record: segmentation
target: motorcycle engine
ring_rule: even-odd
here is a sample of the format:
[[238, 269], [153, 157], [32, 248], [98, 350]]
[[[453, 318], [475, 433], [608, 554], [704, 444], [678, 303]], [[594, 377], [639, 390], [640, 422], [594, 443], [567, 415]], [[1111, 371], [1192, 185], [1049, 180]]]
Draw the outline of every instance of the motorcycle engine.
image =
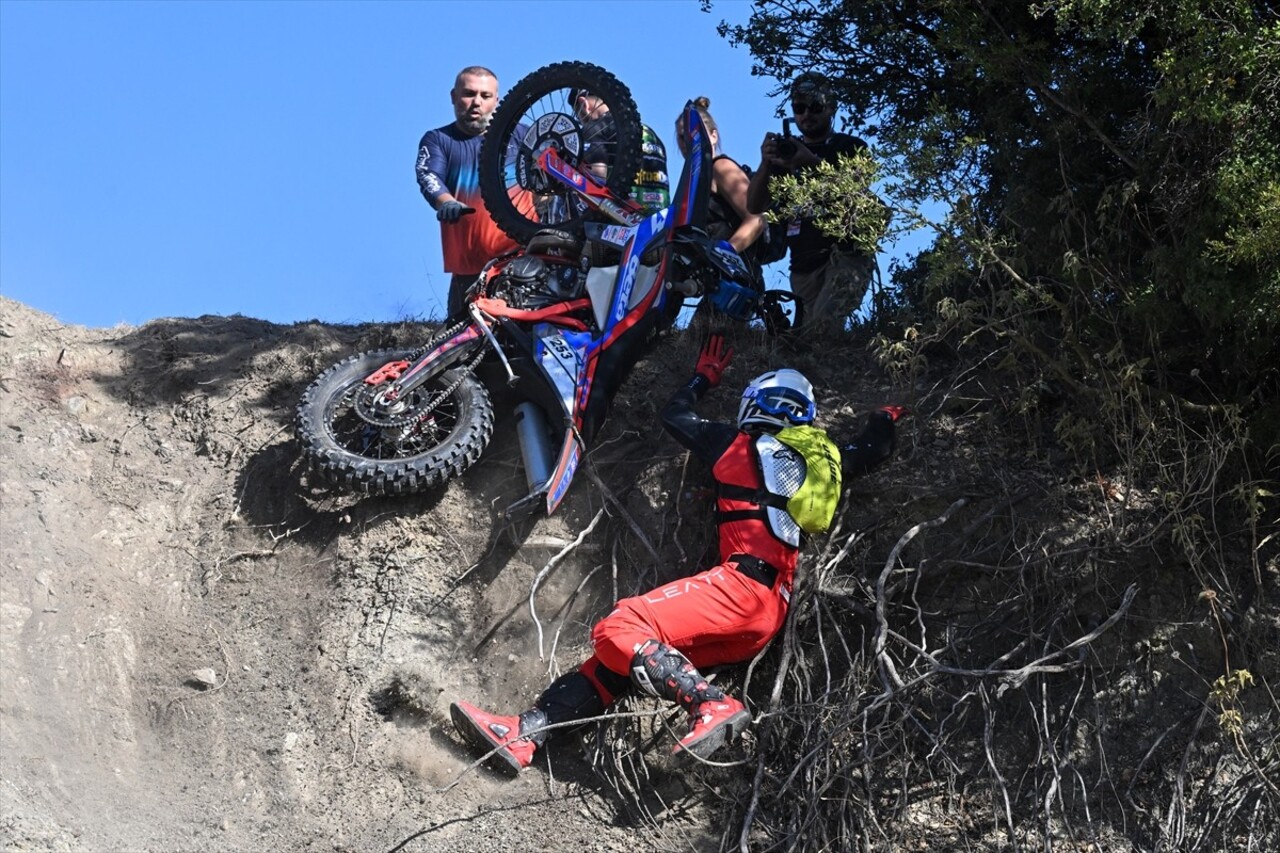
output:
[[514, 308], [533, 310], [578, 297], [585, 287], [585, 274], [573, 263], [549, 264], [541, 258], [530, 256], [522, 256], [513, 260], [502, 269], [494, 283], [493, 292]]

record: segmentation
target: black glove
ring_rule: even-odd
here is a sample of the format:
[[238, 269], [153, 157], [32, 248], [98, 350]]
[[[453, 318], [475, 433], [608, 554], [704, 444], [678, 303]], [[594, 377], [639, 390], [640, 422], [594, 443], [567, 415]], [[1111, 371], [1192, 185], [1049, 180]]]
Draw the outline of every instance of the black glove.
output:
[[463, 214], [474, 212], [474, 209], [467, 206], [455, 200], [449, 200], [441, 204], [437, 211], [437, 219], [442, 222], [456, 222]]
[[888, 459], [894, 449], [896, 436], [895, 422], [910, 412], [907, 408], [899, 405], [884, 405], [868, 414], [866, 425], [861, 434], [852, 442], [841, 446], [843, 467], [845, 476], [849, 477], [866, 473]]

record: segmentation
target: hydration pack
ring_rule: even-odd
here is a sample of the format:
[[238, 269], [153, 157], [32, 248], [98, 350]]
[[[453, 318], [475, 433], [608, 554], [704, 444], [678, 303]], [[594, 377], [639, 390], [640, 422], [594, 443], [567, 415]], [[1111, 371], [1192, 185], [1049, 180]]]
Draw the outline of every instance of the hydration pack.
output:
[[722, 482], [717, 483], [718, 497], [758, 504], [758, 510], [733, 510], [734, 518], [760, 518], [779, 540], [793, 547], [800, 547], [800, 533], [820, 533], [830, 528], [841, 493], [842, 468], [840, 451], [823, 430], [808, 425], [787, 427], [775, 434], [763, 433], [753, 439], [762, 483], [757, 488]]
[[802, 530], [808, 533], [820, 533], [830, 528], [840, 498], [842, 485], [842, 468], [840, 451], [824, 430], [808, 425], [786, 427], [774, 435], [777, 439], [800, 454], [805, 459], [805, 479], [797, 490], [787, 499], [786, 509]]

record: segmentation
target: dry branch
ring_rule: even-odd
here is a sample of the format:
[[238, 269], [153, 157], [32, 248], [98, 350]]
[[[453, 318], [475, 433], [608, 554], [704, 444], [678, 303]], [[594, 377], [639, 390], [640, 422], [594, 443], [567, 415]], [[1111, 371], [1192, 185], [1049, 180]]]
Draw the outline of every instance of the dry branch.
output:
[[536, 607], [536, 595], [538, 588], [542, 582], [557, 565], [584, 541], [604, 516], [604, 510], [600, 509], [585, 529], [581, 531], [575, 539], [554, 555], [537, 574], [532, 582], [528, 600], [531, 616], [537, 629], [538, 641], [539, 659], [544, 659], [543, 646], [543, 631], [541, 622], [538, 617]]

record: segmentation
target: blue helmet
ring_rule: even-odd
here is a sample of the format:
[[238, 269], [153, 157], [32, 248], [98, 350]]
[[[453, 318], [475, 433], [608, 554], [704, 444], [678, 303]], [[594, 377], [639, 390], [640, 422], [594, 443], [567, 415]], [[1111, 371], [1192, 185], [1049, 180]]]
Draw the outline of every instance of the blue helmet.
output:
[[812, 385], [803, 374], [794, 369], [784, 368], [767, 372], [753, 379], [743, 391], [738, 413], [738, 425], [741, 430], [750, 427], [778, 429], [788, 426], [811, 424], [816, 416], [816, 405]]

